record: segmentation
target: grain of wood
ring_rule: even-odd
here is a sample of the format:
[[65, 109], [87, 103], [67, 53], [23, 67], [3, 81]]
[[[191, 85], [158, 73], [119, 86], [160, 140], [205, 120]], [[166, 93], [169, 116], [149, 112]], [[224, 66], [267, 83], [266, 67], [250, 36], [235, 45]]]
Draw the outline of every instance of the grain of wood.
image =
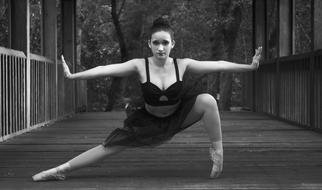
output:
[[276, 121], [264, 115], [258, 113], [242, 112], [225, 112], [221, 114], [224, 146], [224, 173], [219, 179], [208, 179], [211, 164], [207, 152], [209, 144], [207, 135], [199, 122], [190, 128], [178, 134], [169, 142], [156, 148], [140, 148], [130, 149], [87, 168], [71, 173], [65, 182], [53, 182], [35, 183], [31, 181], [31, 176], [37, 172], [57, 165], [102, 142], [107, 135], [114, 129], [121, 126], [126, 114], [122, 112], [113, 112], [111, 113], [88, 113], [80, 114], [46, 127], [41, 128], [11, 139], [0, 144], [0, 179], [1, 189], [111, 189], [115, 190], [122, 189], [322, 189], [322, 134], [306, 130], [280, 121]]

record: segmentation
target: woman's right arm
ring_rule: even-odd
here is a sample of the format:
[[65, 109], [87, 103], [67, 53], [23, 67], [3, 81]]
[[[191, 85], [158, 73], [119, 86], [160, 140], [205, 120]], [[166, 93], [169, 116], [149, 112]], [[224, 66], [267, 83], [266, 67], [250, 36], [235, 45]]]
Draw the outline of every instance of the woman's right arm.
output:
[[138, 59], [133, 59], [123, 63], [114, 64], [101, 66], [98, 66], [91, 69], [76, 73], [71, 73], [64, 59], [63, 55], [61, 56], [62, 60], [62, 63], [65, 77], [71, 79], [90, 79], [95, 78], [108, 76], [123, 77], [128, 76], [137, 72], [137, 65]]

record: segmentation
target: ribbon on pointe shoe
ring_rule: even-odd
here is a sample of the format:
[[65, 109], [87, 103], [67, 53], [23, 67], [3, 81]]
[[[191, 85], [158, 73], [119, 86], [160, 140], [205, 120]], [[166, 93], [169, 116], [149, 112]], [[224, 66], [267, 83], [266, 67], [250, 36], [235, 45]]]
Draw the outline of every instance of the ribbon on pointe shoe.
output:
[[221, 149], [220, 151], [216, 150], [212, 147], [209, 148], [210, 158], [213, 162], [212, 170], [211, 171], [210, 178], [215, 178], [219, 177], [223, 170], [223, 152]]
[[63, 172], [58, 171], [58, 169], [56, 168], [52, 168], [54, 169], [47, 170], [39, 173], [33, 176], [32, 177], [33, 181], [37, 182], [40, 181], [59, 180], [65, 180], [66, 178], [65, 174], [61, 173]]

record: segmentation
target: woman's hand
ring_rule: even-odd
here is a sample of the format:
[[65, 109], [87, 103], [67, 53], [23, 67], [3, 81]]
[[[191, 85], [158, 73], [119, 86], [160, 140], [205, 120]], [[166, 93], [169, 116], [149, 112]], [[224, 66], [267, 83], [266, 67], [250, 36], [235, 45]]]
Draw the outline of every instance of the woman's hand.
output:
[[259, 47], [255, 50], [255, 55], [253, 56], [252, 63], [251, 65], [254, 70], [258, 69], [259, 65], [259, 62], [261, 58], [262, 48], [261, 46]]
[[61, 55], [62, 64], [64, 72], [64, 76], [69, 79], [72, 79], [72, 75], [67, 64], [64, 59], [64, 57], [65, 56]]

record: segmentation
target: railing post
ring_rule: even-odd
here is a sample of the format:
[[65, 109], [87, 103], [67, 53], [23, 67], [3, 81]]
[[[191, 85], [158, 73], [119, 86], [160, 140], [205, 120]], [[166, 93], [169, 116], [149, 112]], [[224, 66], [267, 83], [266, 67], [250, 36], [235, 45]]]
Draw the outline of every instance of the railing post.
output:
[[278, 38], [278, 53], [279, 53], [278, 57], [276, 61], [276, 103], [276, 116], [280, 116], [280, 81], [281, 83], [280, 76], [280, 59], [279, 57], [291, 55], [292, 51], [292, 30], [293, 8], [293, 0], [279, 0], [278, 9], [278, 31], [279, 29]]
[[[62, 0], [62, 29], [63, 53], [65, 57], [65, 59], [72, 63], [72, 69], [71, 67], [72, 72], [76, 72], [76, 61], [75, 57], [76, 53], [76, 42], [75, 38], [76, 34], [76, 20], [75, 22], [76, 14], [76, 1], [74, 0]], [[73, 108], [72, 112], [75, 112], [76, 104], [76, 97], [75, 99], [76, 91], [76, 82], [73, 81], [72, 84], [73, 87], [70, 94], [71, 100], [68, 101], [72, 104], [71, 107]]]
[[280, 60], [279, 56], [276, 60], [276, 73], [275, 90], [275, 98], [276, 114], [277, 117], [280, 116], [280, 88], [281, 90], [280, 85], [281, 82], [280, 77]]
[[[322, 29], [322, 1], [320, 0], [312, 0], [314, 1], [312, 6], [313, 12], [313, 20], [312, 24], [313, 28], [313, 37], [312, 41], [314, 42], [313, 46], [314, 45], [313, 49], [315, 50], [322, 49], [322, 37], [321, 33]], [[318, 116], [316, 119], [316, 116], [320, 115], [321, 111], [321, 107], [320, 107], [315, 104], [311, 105], [312, 106], [316, 106], [315, 108], [313, 107], [312, 109], [315, 117], [310, 119], [315, 119], [311, 122], [311, 126], [313, 124], [317, 128], [322, 129], [322, 128], [321, 124], [319, 127], [320, 121], [319, 123], [320, 118]], [[315, 83], [313, 87], [311, 87], [312, 91], [313, 94], [314, 92], [314, 88], [320, 84], [321, 84], [321, 81], [317, 80], [320, 79], [317, 77], [314, 79], [312, 75], [318, 76], [317, 75], [317, 73], [311, 73], [311, 80], [315, 81]], [[319, 61], [318, 60], [314, 60], [316, 55], [313, 55], [312, 60], [311, 66], [313, 71], [311, 72], [316, 72], [316, 70], [315, 65], [316, 67], [315, 61]], [[314, 99], [311, 101], [314, 101], [321, 102], [322, 97], [321, 99], [317, 93], [315, 98], [314, 94], [311, 98]], [[316, 89], [318, 93], [321, 88], [320, 89]], [[313, 115], [312, 112], [311, 115]]]
[[292, 0], [279, 0], [279, 56], [287, 56], [292, 54], [292, 21], [293, 9]]
[[[253, 36], [254, 41], [253, 45], [253, 49], [257, 48], [258, 46], [262, 46], [263, 48], [262, 56], [263, 60], [266, 58], [266, 43], [266, 27], [267, 23], [266, 14], [266, 0], [253, 0], [253, 27], [254, 31]], [[252, 107], [253, 111], [256, 111], [256, 72], [253, 72], [252, 76], [253, 80], [253, 103]]]
[[57, 15], [56, 4], [56, 0], [42, 0], [43, 23], [42, 40], [42, 51], [44, 56], [54, 61], [55, 67], [55, 87], [50, 87], [49, 85], [49, 88], [54, 88], [55, 90], [55, 96], [54, 94], [55, 100], [55, 105], [51, 105], [51, 106], [55, 106], [55, 117], [58, 118], [58, 84], [57, 75], [58, 71], [57, 62]]
[[11, 0], [10, 3], [11, 12], [10, 19], [10, 44], [12, 49], [14, 49], [22, 51], [25, 53], [27, 63], [26, 64], [26, 82], [27, 80], [26, 89], [26, 109], [27, 107], [26, 114], [27, 122], [26, 124], [28, 129], [30, 126], [30, 1], [28, 0], [20, 1], [22, 0]]

